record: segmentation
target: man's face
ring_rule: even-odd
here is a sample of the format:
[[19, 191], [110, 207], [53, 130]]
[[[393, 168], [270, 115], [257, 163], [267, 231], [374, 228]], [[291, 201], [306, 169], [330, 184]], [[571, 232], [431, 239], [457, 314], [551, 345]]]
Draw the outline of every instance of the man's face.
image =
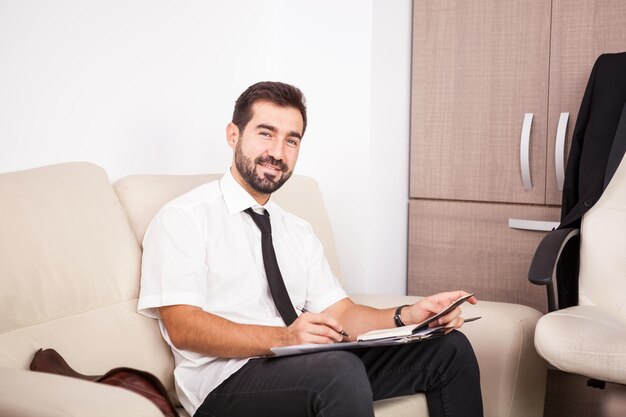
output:
[[296, 108], [279, 106], [267, 101], [259, 101], [252, 106], [253, 116], [242, 132], [232, 123], [227, 127], [227, 137], [229, 144], [234, 150], [234, 170], [233, 174], [240, 184], [260, 203], [267, 201], [268, 196], [282, 186], [292, 174], [298, 157], [303, 128], [303, 118]]

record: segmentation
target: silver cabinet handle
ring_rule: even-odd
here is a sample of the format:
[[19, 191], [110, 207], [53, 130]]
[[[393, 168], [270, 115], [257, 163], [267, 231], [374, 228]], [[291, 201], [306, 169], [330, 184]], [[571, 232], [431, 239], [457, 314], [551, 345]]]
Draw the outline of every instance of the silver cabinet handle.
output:
[[555, 167], [558, 192], [563, 190], [565, 171], [565, 140], [569, 114], [568, 112], [562, 112], [560, 116], [557, 129], [555, 145]]
[[559, 222], [532, 220], [519, 219], [509, 218], [508, 222], [509, 224], [509, 228], [534, 231], [551, 231], [555, 229], [559, 226]]
[[525, 190], [528, 191], [532, 190], [532, 186], [530, 168], [530, 138], [533, 115], [533, 113], [525, 113], [522, 128], [520, 140], [520, 162], [522, 182]]

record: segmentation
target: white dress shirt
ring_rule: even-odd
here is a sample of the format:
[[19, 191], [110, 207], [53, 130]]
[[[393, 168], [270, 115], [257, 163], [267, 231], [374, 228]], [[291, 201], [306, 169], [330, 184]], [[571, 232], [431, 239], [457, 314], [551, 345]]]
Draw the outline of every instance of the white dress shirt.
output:
[[[260, 230], [244, 210], [251, 207], [260, 213], [265, 208], [270, 214], [274, 248], [284, 281], [294, 307], [304, 307], [311, 312], [320, 312], [347, 296], [328, 265], [321, 243], [314, 234], [309, 223], [285, 211], [270, 200], [263, 208], [237, 183], [231, 173], [227, 172], [221, 180], [205, 184], [166, 204], [155, 217], [148, 228], [143, 243], [142, 275], [138, 311], [146, 316], [159, 319], [157, 307], [181, 304], [196, 306], [206, 311], [237, 323], [273, 326], [285, 326], [276, 308], [270, 294], [262, 258]], [[193, 415], [209, 393], [246, 363], [249, 359], [222, 359], [175, 348], [171, 342], [161, 320], [159, 320], [161, 332], [173, 351], [176, 366], [174, 373], [178, 396], [187, 412]]]

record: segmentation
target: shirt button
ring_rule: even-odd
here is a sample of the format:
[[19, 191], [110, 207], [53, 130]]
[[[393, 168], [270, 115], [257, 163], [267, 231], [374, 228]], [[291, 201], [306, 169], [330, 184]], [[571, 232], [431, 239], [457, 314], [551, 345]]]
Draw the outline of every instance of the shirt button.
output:
[[584, 206], [588, 208], [592, 207], [593, 203], [591, 200], [585, 200], [584, 202]]

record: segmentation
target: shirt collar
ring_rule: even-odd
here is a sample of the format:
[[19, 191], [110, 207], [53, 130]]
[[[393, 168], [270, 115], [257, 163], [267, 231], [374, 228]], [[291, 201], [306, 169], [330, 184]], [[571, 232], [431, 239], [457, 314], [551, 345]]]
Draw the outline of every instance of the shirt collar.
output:
[[274, 203], [271, 200], [271, 196], [267, 203], [263, 206], [257, 203], [255, 199], [236, 181], [229, 169], [220, 180], [220, 188], [228, 211], [230, 215], [235, 215], [251, 207], [256, 211], [260, 213], [264, 209], [270, 213], [270, 217], [273, 213], [273, 207]]

